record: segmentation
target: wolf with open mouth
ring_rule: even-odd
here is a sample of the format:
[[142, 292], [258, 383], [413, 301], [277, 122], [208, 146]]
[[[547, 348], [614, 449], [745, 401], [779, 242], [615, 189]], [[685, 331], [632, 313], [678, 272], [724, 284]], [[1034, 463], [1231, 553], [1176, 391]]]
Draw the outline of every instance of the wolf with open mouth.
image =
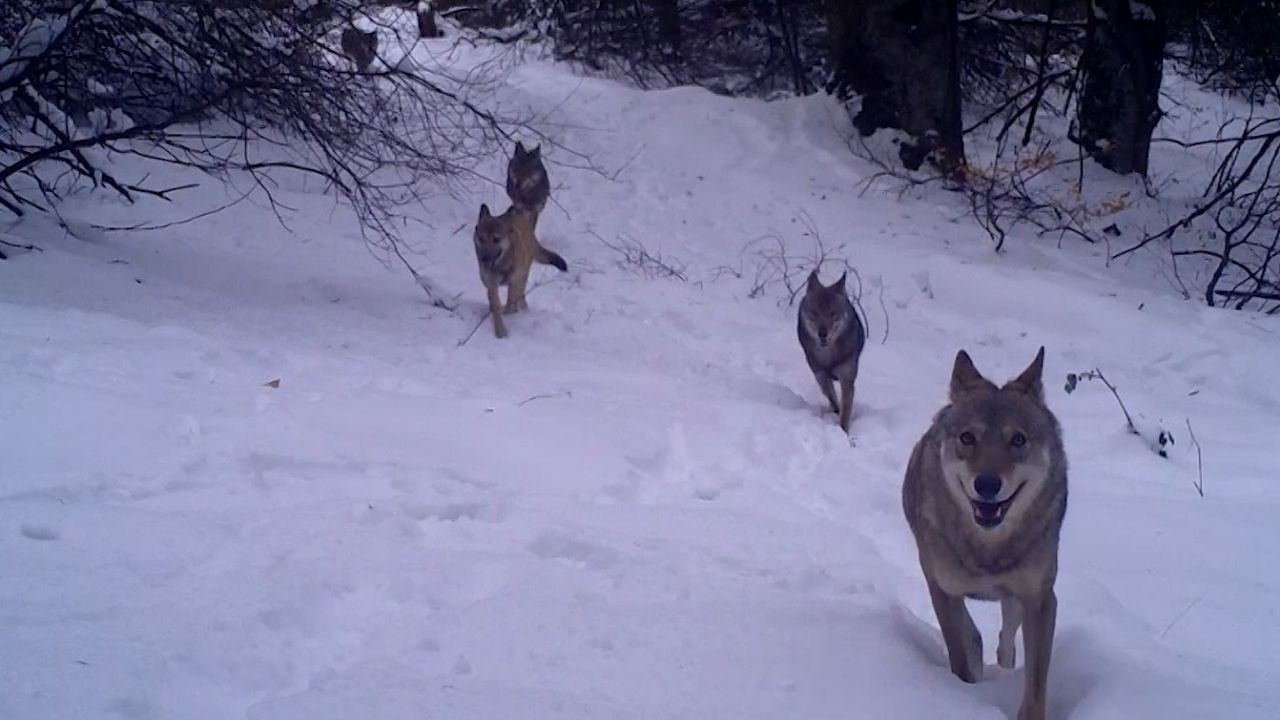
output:
[[965, 351], [957, 353], [950, 383], [950, 400], [912, 451], [903, 486], [903, 503], [953, 673], [968, 683], [980, 680], [983, 668], [982, 639], [965, 605], [965, 598], [1001, 601], [1003, 619], [997, 650], [997, 663], [1009, 669], [1015, 665], [1015, 634], [1022, 625], [1026, 662], [1024, 690], [1017, 720], [1044, 720], [1047, 677], [1056, 620], [1057, 603], [1053, 588], [1056, 579], [1059, 538], [1067, 502], [1067, 467], [1059, 424], [1045, 403], [1042, 382], [1044, 348], [1023, 373], [1000, 388], [980, 374]]

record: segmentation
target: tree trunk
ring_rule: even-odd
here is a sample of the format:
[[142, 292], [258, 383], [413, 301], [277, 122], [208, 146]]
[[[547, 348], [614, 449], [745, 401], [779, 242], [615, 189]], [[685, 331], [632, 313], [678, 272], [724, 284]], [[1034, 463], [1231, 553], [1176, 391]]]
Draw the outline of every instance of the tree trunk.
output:
[[1087, 23], [1088, 38], [1083, 62], [1085, 79], [1080, 102], [1079, 142], [1098, 163], [1118, 174], [1147, 173], [1151, 136], [1160, 118], [1159, 93], [1162, 77], [1164, 47], [1167, 33], [1165, 0], [1093, 0]]
[[863, 136], [883, 127], [905, 131], [911, 138], [900, 147], [899, 155], [905, 167], [916, 170], [927, 156], [949, 176], [961, 171], [964, 161], [957, 49], [957, 0], [833, 0], [830, 4], [830, 28], [834, 73], [832, 90], [843, 98], [854, 92], [862, 97], [861, 108], [852, 121]]
[[652, 4], [657, 22], [658, 38], [663, 54], [679, 56], [681, 50], [681, 23], [679, 9], [677, 0], [655, 0]]

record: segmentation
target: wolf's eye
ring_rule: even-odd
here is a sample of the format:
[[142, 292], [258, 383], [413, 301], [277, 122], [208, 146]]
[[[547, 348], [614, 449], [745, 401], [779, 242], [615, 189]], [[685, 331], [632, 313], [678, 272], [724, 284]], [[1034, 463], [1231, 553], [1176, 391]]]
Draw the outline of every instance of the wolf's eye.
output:
[[1010, 444], [1016, 448], [1020, 448], [1026, 445], [1027, 439], [1023, 433], [1019, 432], [1015, 432], [1010, 439]]
[[966, 431], [960, 434], [959, 439], [962, 445], [971, 446], [976, 443], [976, 439], [972, 432]]

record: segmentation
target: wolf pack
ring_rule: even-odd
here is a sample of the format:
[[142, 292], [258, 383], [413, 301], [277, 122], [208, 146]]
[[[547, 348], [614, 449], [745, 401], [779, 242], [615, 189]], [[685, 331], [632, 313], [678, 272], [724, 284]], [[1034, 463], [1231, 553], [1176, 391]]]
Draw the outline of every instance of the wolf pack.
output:
[[[964, 602], [970, 599], [1000, 602], [1002, 620], [996, 651], [997, 665], [1012, 670], [1016, 662], [1015, 638], [1021, 628], [1025, 654], [1023, 692], [1016, 720], [1043, 720], [1047, 711], [1047, 681], [1058, 607], [1055, 593], [1059, 540], [1067, 503], [1067, 469], [1060, 425], [1045, 401], [1042, 379], [1044, 347], [1019, 376], [999, 386], [983, 376], [963, 349], [955, 355], [947, 401], [910, 453], [902, 489], [903, 511], [917, 546], [919, 562], [942, 635], [951, 671], [964, 682], [976, 683], [983, 677], [983, 640]], [[536, 236], [537, 221], [549, 198], [551, 187], [539, 146], [528, 148], [518, 142], [508, 164], [506, 189], [512, 205], [499, 216], [482, 204], [474, 233], [475, 250], [495, 336], [507, 337], [503, 316], [528, 309], [526, 295], [530, 269], [535, 262], [569, 270], [564, 258], [541, 245]], [[866, 340], [865, 328], [846, 290], [846, 273], [830, 285], [822, 284], [816, 268], [809, 276], [798, 309], [797, 334], [805, 359], [830, 409], [845, 432], [849, 430], [860, 357]], [[500, 286], [508, 287], [505, 306], [499, 299]]]

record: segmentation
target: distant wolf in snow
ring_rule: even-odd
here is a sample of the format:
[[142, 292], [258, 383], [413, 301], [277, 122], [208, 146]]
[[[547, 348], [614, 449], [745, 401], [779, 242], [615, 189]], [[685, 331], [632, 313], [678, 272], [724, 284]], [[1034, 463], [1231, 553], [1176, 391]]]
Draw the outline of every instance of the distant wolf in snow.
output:
[[[841, 428], [848, 432], [860, 357], [866, 338], [865, 329], [846, 291], [847, 271], [831, 286], [822, 286], [815, 268], [808, 277], [806, 291], [799, 305], [797, 334], [808, 364], [833, 413], [838, 413]], [[841, 389], [840, 399], [837, 404], [834, 388], [837, 381]]]
[[[534, 217], [531, 210], [515, 205], [499, 216], [492, 215], [487, 205], [482, 203], [473, 238], [482, 282], [486, 288], [489, 309], [496, 337], [503, 338], [507, 334], [502, 314], [527, 310], [526, 287], [531, 267], [534, 262], [555, 266], [562, 272], [568, 269], [566, 262], [560, 255], [543, 247], [534, 234]], [[504, 309], [499, 296], [500, 285], [508, 285], [507, 302]]]
[[348, 26], [340, 33], [340, 45], [344, 53], [353, 63], [360, 72], [366, 72], [376, 57], [378, 38], [376, 32], [359, 30], [354, 26]]
[[1046, 709], [1046, 686], [1056, 622], [1057, 600], [1054, 592], [1060, 533], [1067, 505], [1067, 466], [1059, 423], [1045, 403], [1042, 381], [1044, 354], [1042, 347], [1029, 368], [1000, 388], [982, 376], [964, 350], [956, 355], [950, 383], [950, 402], [940, 410], [910, 456], [902, 491], [904, 512], [918, 547], [919, 560], [943, 637], [952, 672], [966, 682], [978, 682], [983, 671], [982, 639], [965, 605], [965, 599], [999, 600], [1003, 613], [996, 660], [1004, 669], [1015, 666], [1015, 636], [1021, 624], [1026, 658], [1024, 688], [1017, 720], [1044, 720]]
[[549, 197], [550, 185], [546, 169], [541, 159], [540, 145], [527, 150], [521, 142], [517, 141], [514, 154], [509, 161], [506, 185], [507, 194], [513, 204], [531, 212], [535, 229], [540, 215]]

